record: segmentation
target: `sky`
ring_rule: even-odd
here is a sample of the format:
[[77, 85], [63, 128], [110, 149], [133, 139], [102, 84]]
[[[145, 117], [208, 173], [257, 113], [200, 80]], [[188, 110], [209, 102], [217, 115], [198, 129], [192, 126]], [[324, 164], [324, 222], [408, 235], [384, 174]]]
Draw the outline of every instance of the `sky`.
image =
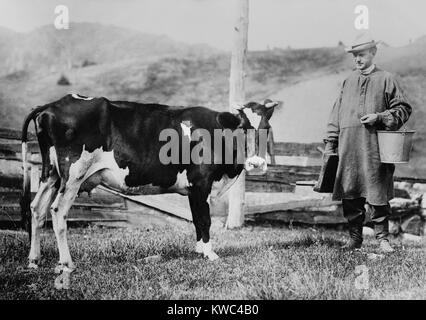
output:
[[[357, 32], [354, 22], [357, 16], [354, 9], [359, 5], [367, 6], [369, 13], [369, 31], [375, 39], [384, 41], [393, 46], [402, 46], [419, 37], [426, 34], [426, 0], [249, 0], [249, 50], [261, 50], [277, 47], [285, 48], [289, 46], [293, 48], [335, 46], [341, 40], [347, 45], [353, 40]], [[237, 16], [235, 0], [0, 0], [0, 26], [21, 32], [27, 32], [41, 25], [53, 24], [56, 17], [54, 10], [57, 5], [65, 5], [69, 8], [70, 22], [96, 22], [124, 27], [155, 34], [164, 34], [176, 40], [191, 43], [205, 43], [220, 49], [228, 50], [232, 48], [232, 28]]]

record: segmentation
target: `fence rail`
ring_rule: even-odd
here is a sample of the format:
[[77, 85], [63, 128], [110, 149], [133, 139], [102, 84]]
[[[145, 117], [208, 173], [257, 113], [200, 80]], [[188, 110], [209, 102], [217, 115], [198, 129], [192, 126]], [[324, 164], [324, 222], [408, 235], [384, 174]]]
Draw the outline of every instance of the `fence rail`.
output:
[[[0, 139], [14, 140], [18, 140], [20, 141], [22, 137], [22, 132], [18, 130], [5, 128], [0, 128]], [[30, 132], [29, 131], [27, 135], [28, 141], [36, 141], [36, 136], [34, 133]]]

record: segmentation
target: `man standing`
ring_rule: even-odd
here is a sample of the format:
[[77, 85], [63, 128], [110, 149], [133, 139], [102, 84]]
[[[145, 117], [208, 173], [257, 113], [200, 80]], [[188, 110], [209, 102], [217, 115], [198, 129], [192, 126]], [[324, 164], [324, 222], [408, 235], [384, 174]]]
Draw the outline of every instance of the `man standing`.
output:
[[362, 244], [362, 229], [365, 216], [365, 204], [367, 203], [374, 226], [376, 238], [379, 240], [381, 252], [394, 252], [388, 241], [388, 218], [390, 210], [389, 200], [394, 197], [393, 182], [394, 165], [381, 163], [379, 154], [378, 141], [376, 130], [397, 130], [408, 120], [412, 109], [406, 99], [400, 86], [391, 74], [376, 67], [373, 62], [377, 49], [377, 43], [366, 34], [361, 34], [350, 48], [345, 50], [353, 55], [356, 69], [343, 83], [340, 94], [332, 109], [327, 126], [327, 134], [325, 140], [325, 153], [339, 153], [339, 161], [333, 193], [333, 200], [342, 200], [344, 215], [349, 224], [350, 241], [342, 248], [353, 250], [360, 248]]

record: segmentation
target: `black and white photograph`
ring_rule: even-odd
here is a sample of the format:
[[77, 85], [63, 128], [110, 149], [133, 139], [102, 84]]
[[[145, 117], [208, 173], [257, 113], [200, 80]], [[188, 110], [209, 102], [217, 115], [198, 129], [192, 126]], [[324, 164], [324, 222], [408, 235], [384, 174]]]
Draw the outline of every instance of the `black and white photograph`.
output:
[[290, 300], [426, 300], [426, 3], [421, 0], [121, 0], [0, 0], [0, 300], [123, 300], [161, 302], [150, 312], [172, 319], [230, 316], [260, 317], [267, 311], [262, 302]]

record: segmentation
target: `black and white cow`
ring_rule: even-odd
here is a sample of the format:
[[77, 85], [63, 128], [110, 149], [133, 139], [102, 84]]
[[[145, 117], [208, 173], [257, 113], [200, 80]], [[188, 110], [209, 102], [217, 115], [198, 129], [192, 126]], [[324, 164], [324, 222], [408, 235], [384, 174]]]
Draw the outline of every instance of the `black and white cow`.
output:
[[[74, 94], [70, 94], [57, 101], [34, 109], [24, 121], [22, 135], [22, 153], [26, 156], [28, 124], [34, 119], [43, 164], [40, 187], [34, 199], [30, 205], [30, 192], [25, 183], [21, 202], [23, 217], [31, 237], [31, 247], [29, 255], [29, 267], [36, 268], [40, 258], [40, 229], [49, 210], [59, 250], [59, 268], [74, 268], [67, 242], [67, 229], [66, 218], [69, 210], [79, 192], [89, 191], [99, 184], [124, 193], [135, 193], [145, 186], [153, 193], [176, 192], [188, 196], [196, 232], [196, 251], [205, 254], [211, 261], [218, 257], [211, 248], [209, 232], [211, 222], [208, 199], [213, 183], [224, 178], [234, 181], [243, 169], [260, 168], [266, 169], [266, 160], [257, 156], [251, 140], [246, 143], [252, 147], [243, 164], [233, 161], [229, 164], [182, 163], [163, 164], [159, 159], [159, 152], [166, 142], [158, 138], [163, 129], [175, 129], [180, 138], [189, 137], [191, 131], [201, 127], [212, 133], [214, 129], [242, 129], [244, 134], [254, 125], [256, 129], [269, 129], [269, 120], [277, 103], [267, 100], [262, 104], [251, 102], [241, 107], [238, 113], [218, 112], [202, 107], [173, 107], [157, 104], [146, 104], [123, 101], [111, 101], [103, 97], [89, 98]], [[236, 149], [232, 158], [236, 159]], [[27, 157], [23, 156], [25, 166]]]

